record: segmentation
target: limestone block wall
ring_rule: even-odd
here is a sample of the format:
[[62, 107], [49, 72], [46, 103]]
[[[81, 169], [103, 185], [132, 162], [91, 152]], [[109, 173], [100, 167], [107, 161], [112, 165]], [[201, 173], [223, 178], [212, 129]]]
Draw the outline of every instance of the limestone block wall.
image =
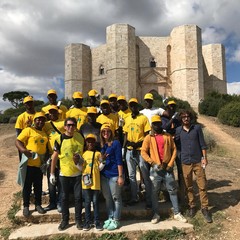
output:
[[91, 51], [89, 46], [82, 44], [71, 44], [65, 47], [65, 98], [72, 98], [72, 93], [75, 91], [82, 91], [85, 97], [87, 95], [87, 91], [91, 88]]
[[195, 25], [185, 25], [173, 29], [171, 33], [171, 69], [172, 91], [173, 96], [181, 99], [186, 100], [195, 108], [197, 108], [199, 100], [203, 97], [203, 72], [202, 53], [201, 34], [201, 30]]
[[226, 73], [225, 54], [225, 50], [223, 45], [219, 44], [208, 44], [210, 45], [205, 45], [202, 47], [203, 59], [205, 64], [204, 85], [204, 93], [205, 97], [209, 92], [215, 90], [221, 93], [227, 93], [226, 82]]

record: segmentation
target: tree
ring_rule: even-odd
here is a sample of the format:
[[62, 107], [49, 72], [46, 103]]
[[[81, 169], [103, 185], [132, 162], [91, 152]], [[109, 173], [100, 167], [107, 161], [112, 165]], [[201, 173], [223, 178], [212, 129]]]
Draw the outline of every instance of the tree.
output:
[[4, 101], [8, 100], [12, 105], [15, 108], [19, 108], [19, 105], [23, 103], [22, 102], [24, 98], [25, 97], [29, 95], [29, 93], [25, 91], [12, 91], [10, 92], [4, 93], [3, 95], [3, 99]]

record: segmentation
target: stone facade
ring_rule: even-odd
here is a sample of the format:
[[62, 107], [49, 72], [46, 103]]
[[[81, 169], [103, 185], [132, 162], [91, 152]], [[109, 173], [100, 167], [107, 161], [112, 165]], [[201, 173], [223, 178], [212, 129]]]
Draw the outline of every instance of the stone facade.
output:
[[185, 25], [174, 28], [169, 36], [165, 37], [143, 37], [135, 35], [135, 28], [127, 24], [115, 24], [108, 27], [106, 33], [106, 44], [100, 46], [92, 49], [88, 46], [80, 43], [67, 45], [65, 49], [65, 98], [71, 98], [73, 91], [81, 91], [85, 97], [90, 89], [95, 89], [103, 96], [115, 93], [118, 95], [125, 95], [128, 100], [132, 97], [136, 97], [141, 101], [147, 92], [156, 92], [164, 97], [173, 96], [188, 101], [196, 109], [199, 102], [209, 91], [216, 90], [222, 93], [227, 93], [226, 80], [225, 55], [224, 48], [221, 44], [213, 44], [202, 46], [201, 33], [201, 29], [195, 25]]

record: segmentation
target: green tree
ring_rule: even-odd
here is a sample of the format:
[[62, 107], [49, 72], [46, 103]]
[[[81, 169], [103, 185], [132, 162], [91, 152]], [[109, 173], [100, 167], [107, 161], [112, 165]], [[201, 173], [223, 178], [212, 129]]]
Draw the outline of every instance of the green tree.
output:
[[1, 98], [5, 101], [8, 100], [12, 105], [15, 108], [19, 108], [19, 105], [21, 105], [24, 98], [25, 97], [29, 95], [29, 93], [25, 91], [10, 91], [12, 92], [8, 92], [3, 94], [3, 98]]

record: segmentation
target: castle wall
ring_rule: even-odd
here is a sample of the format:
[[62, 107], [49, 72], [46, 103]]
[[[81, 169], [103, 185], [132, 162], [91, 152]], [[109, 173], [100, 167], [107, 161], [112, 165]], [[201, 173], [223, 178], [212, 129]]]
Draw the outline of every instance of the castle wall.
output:
[[83, 93], [85, 97], [87, 95], [87, 91], [91, 88], [91, 51], [89, 46], [82, 44], [71, 44], [65, 47], [65, 98], [67, 98], [71, 99], [72, 97], [73, 92], [78, 91], [84, 92]]
[[204, 91], [203, 80], [203, 68], [202, 53], [201, 34], [201, 30], [195, 25], [185, 25], [173, 29], [171, 33], [171, 70], [172, 88], [172, 92], [173, 96], [181, 99], [186, 100], [196, 109], [198, 106], [199, 100], [203, 98]]
[[207, 45], [204, 45], [202, 48], [203, 57], [205, 65], [206, 71], [204, 75], [204, 94], [205, 96], [210, 92], [214, 90], [218, 91], [220, 93], [227, 93], [226, 80], [226, 71], [225, 56], [225, 52], [224, 47], [220, 44], [211, 44]]

